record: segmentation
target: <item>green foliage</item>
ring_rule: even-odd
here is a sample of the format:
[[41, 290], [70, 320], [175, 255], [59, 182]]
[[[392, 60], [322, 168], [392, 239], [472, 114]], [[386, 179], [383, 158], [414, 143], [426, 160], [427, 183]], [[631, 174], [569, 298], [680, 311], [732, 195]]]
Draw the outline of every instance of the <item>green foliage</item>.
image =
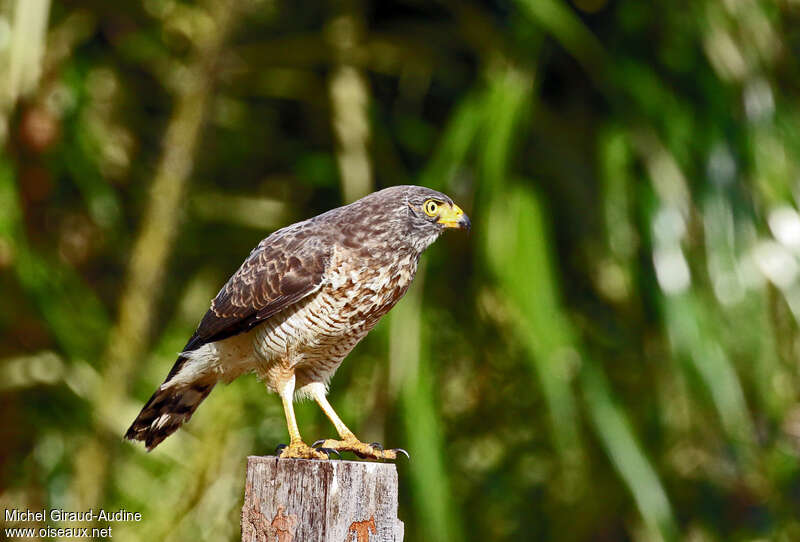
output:
[[[114, 526], [118, 540], [237, 540], [246, 455], [269, 453], [287, 437], [280, 402], [251, 377], [217, 388], [189, 424], [149, 455], [120, 436], [165, 373], [216, 291], [254, 245], [273, 229], [344, 203], [351, 194], [399, 183], [422, 184], [448, 192], [473, 219], [472, 235], [447, 234], [428, 251], [409, 296], [352, 353], [332, 380], [331, 402], [360, 438], [409, 449], [411, 462], [399, 462], [402, 516], [408, 541], [505, 540], [800, 540], [800, 366], [798, 358], [800, 307], [800, 69], [796, 60], [800, 13], [792, 2], [647, 3], [628, 0], [328, 4], [229, 0], [51, 3], [46, 41], [18, 26], [15, 11], [49, 4], [19, 0], [0, 3], [0, 398], [6, 422], [0, 430], [0, 500], [4, 508], [124, 509], [141, 512], [143, 522]], [[313, 404], [299, 404], [297, 416], [307, 441], [332, 436], [333, 429]]]

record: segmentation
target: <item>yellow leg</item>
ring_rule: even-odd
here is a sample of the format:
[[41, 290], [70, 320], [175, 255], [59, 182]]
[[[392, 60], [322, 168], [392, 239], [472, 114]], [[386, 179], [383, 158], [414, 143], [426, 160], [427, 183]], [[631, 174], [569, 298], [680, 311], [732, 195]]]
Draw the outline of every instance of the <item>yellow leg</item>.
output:
[[322, 442], [320, 447], [340, 451], [351, 451], [362, 457], [376, 459], [396, 459], [398, 452], [408, 455], [404, 450], [395, 449], [385, 450], [379, 447], [361, 442], [344, 423], [327, 400], [324, 385], [320, 383], [311, 383], [304, 388], [317, 403], [334, 425], [341, 439], [338, 441], [329, 439]]
[[327, 455], [310, 447], [303, 442], [298, 428], [293, 406], [293, 399], [295, 383], [295, 378], [294, 375], [278, 390], [283, 404], [290, 440], [289, 445], [280, 452], [280, 458], [327, 459]]
[[286, 382], [280, 392], [280, 396], [283, 404], [290, 440], [290, 446], [298, 442], [302, 442], [293, 407], [293, 399], [295, 383], [295, 378], [293, 375], [290, 380]]
[[353, 439], [356, 437], [349, 428], [348, 428], [337, 414], [327, 399], [324, 385], [320, 383], [313, 383], [306, 386], [310, 394], [333, 424], [339, 435], [342, 439]]

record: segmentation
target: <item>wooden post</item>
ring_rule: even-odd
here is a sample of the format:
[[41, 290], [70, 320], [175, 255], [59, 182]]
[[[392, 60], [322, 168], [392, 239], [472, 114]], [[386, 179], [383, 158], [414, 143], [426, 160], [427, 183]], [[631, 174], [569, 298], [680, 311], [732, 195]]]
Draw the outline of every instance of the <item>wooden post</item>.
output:
[[404, 525], [397, 517], [398, 481], [395, 464], [333, 460], [323, 461], [251, 456], [248, 460], [244, 503], [241, 518], [242, 542], [403, 542]]

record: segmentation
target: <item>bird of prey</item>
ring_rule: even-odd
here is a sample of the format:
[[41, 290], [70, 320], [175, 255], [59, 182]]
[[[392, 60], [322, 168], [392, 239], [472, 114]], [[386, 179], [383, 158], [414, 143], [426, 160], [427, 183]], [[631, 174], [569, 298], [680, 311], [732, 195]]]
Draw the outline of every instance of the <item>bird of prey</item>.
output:
[[[394, 186], [369, 195], [353, 203], [278, 230], [261, 241], [218, 293], [166, 378], [145, 405], [124, 436], [128, 439], [143, 441], [149, 451], [186, 422], [219, 381], [230, 382], [242, 374], [255, 372], [282, 401], [291, 442], [279, 453], [282, 458], [326, 459], [328, 450], [354, 452], [360, 456], [375, 459], [395, 459], [398, 451], [360, 442], [334, 411], [326, 397], [329, 381], [345, 357], [406, 292], [415, 275], [421, 254], [447, 228], [470, 229], [470, 220], [447, 195], [419, 186]], [[302, 442], [292, 405], [295, 398], [312, 397], [335, 426], [341, 440], [324, 440], [318, 449]]]

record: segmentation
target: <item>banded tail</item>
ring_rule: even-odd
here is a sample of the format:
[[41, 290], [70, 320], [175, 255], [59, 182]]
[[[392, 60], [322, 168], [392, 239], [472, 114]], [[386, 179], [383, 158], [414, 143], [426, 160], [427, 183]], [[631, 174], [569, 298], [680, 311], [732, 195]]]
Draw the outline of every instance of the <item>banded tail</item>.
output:
[[183, 383], [171, 382], [189, 360], [183, 354], [178, 359], [164, 382], [150, 398], [125, 434], [126, 439], [143, 441], [148, 451], [152, 450], [162, 441], [178, 429], [183, 423], [187, 422], [200, 404], [210, 393], [217, 381], [207, 376], [190, 383]]

